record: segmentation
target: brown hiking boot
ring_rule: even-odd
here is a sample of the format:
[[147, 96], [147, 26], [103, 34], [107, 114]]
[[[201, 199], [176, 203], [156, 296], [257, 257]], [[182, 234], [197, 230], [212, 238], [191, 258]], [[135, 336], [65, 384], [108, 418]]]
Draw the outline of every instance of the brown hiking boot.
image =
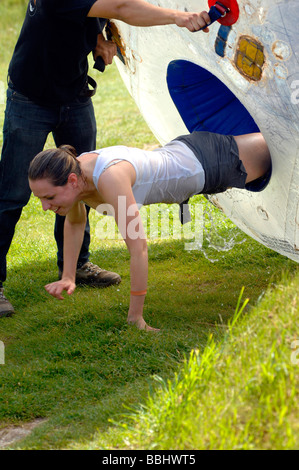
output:
[[14, 309], [12, 305], [6, 298], [3, 293], [3, 288], [0, 288], [0, 317], [8, 317], [15, 313]]
[[[77, 269], [76, 274], [76, 283], [78, 284], [89, 285], [93, 287], [97, 287], [101, 288], [119, 284], [121, 281], [121, 277], [116, 273], [108, 271], [102, 269], [96, 265], [90, 262], [86, 262], [82, 267]], [[59, 270], [59, 276], [60, 280], [62, 274]]]

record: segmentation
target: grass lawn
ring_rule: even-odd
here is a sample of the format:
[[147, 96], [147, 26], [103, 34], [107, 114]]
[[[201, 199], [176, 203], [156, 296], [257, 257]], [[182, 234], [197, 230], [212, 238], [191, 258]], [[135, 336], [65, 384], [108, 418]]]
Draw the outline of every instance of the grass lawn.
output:
[[[47, 295], [43, 286], [57, 278], [56, 249], [53, 237], [54, 214], [42, 212], [39, 202], [34, 197], [23, 211], [8, 258], [8, 276], [5, 292], [16, 308], [16, 315], [0, 321], [0, 340], [5, 344], [5, 365], [0, 365], [0, 432], [7, 426], [29, 423], [39, 418], [45, 419], [27, 438], [9, 446], [15, 449], [107, 449], [294, 448], [298, 447], [298, 365], [292, 355], [291, 342], [296, 340], [298, 317], [297, 296], [299, 281], [297, 264], [260, 245], [243, 234], [200, 195], [191, 201], [203, 207], [204, 233], [203, 250], [187, 251], [185, 247], [186, 240], [159, 237], [149, 241], [149, 286], [144, 317], [151, 325], [162, 329], [156, 334], [141, 332], [126, 324], [130, 286], [128, 253], [122, 240], [101, 239], [99, 235], [99, 216], [93, 212], [90, 219], [92, 233], [91, 260], [104, 268], [118, 272], [122, 277], [122, 284], [108, 289], [77, 288], [74, 295], [60, 302]], [[98, 126], [98, 147], [122, 143], [149, 148], [157, 143], [120, 80], [116, 68], [112, 65], [103, 75], [93, 72], [99, 84], [99, 90], [94, 101]], [[25, 1], [4, 0], [0, 5], [1, 23], [0, 79], [4, 82], [8, 64], [20, 25]], [[227, 243], [234, 238], [233, 248], [227, 251], [215, 251], [209, 245], [212, 234], [219, 245], [223, 237]], [[249, 302], [235, 326], [234, 319], [247, 297]], [[0, 104], [2, 129], [4, 104]], [[240, 292], [244, 286], [243, 296], [237, 309]], [[46, 147], [54, 145], [50, 136]]]

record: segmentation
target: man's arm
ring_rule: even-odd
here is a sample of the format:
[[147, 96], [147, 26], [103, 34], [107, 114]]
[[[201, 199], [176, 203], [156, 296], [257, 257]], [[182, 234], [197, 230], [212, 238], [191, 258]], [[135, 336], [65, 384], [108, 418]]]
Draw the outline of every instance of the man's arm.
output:
[[[97, 0], [94, 4], [89, 12], [88, 16], [93, 17], [99, 17], [111, 19], [117, 19], [134, 26], [151, 26], [175, 24], [180, 27], [185, 27], [193, 32], [205, 27], [209, 24], [210, 20], [207, 12], [188, 12], [171, 9], [162, 8], [151, 4], [143, 0]], [[205, 32], [209, 31], [206, 27]]]

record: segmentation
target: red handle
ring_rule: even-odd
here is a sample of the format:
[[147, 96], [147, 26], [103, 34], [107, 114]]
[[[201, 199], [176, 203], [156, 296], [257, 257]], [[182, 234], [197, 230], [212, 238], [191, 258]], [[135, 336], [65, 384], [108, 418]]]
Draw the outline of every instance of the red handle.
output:
[[[239, 17], [240, 12], [237, 0], [220, 0], [222, 1], [218, 3], [217, 8], [219, 9], [221, 8], [219, 4], [220, 3], [225, 7], [229, 8], [230, 11], [222, 18], [219, 19], [218, 22], [223, 25], [230, 26], [236, 23]], [[216, 4], [216, 0], [208, 0], [209, 9], [210, 8]], [[224, 12], [226, 11], [223, 8]]]

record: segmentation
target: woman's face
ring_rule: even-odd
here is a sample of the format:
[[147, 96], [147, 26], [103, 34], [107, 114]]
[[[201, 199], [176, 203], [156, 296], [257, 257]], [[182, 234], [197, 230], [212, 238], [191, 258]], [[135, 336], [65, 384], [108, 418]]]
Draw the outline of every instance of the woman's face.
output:
[[76, 193], [74, 189], [74, 184], [70, 180], [63, 186], [55, 186], [47, 179], [40, 179], [35, 181], [29, 180], [29, 184], [34, 196], [38, 197], [41, 201], [42, 207], [44, 211], [50, 210], [59, 215], [64, 216], [69, 212], [76, 201]]

